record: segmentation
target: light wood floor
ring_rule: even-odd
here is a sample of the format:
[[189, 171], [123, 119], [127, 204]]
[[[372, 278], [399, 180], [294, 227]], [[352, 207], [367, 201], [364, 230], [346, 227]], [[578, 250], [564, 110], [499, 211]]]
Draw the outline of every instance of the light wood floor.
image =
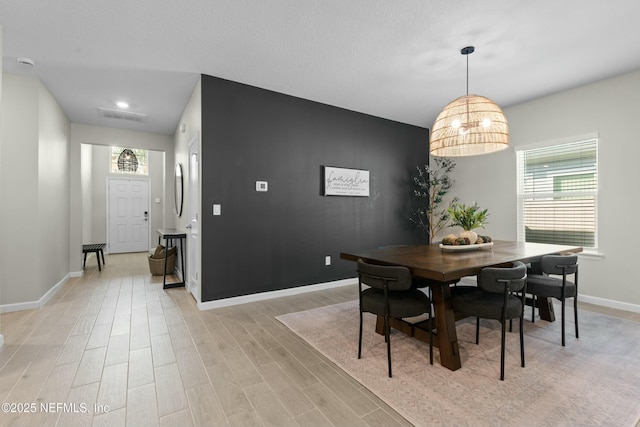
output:
[[[6, 342], [0, 352], [0, 397], [2, 402], [37, 404], [35, 413], [2, 413], [0, 426], [62, 426], [82, 425], [89, 426], [301, 426], [342, 425], [401, 426], [410, 424], [273, 318], [277, 315], [357, 299], [357, 288], [349, 287], [200, 312], [191, 296], [182, 288], [162, 290], [161, 279], [150, 277], [145, 254], [106, 255], [106, 265], [99, 273], [93, 257], [89, 257], [84, 277], [71, 279], [42, 309], [2, 314], [1, 328]], [[55, 412], [43, 412], [40, 404], [76, 404], [76, 408], [52, 406]]]
[[[144, 254], [107, 255], [103, 272], [99, 272], [91, 256], [83, 277], [71, 279], [42, 309], [2, 314], [2, 332], [6, 343], [0, 351], [0, 397], [22, 413], [4, 412], [0, 417], [1, 426], [231, 426], [406, 426], [411, 424], [274, 319], [276, 315], [357, 299], [357, 288], [352, 286], [201, 312], [197, 310], [194, 300], [183, 288], [162, 290], [161, 280], [150, 276]], [[582, 308], [640, 321], [640, 315], [582, 304]]]

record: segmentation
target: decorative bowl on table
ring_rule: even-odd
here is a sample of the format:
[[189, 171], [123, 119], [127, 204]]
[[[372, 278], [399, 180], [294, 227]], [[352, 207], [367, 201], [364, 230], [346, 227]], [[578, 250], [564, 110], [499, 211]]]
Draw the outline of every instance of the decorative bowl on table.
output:
[[444, 251], [471, 251], [483, 248], [489, 248], [493, 246], [492, 238], [488, 236], [478, 236], [476, 241], [472, 243], [467, 236], [456, 236], [451, 234], [443, 238], [439, 246]]

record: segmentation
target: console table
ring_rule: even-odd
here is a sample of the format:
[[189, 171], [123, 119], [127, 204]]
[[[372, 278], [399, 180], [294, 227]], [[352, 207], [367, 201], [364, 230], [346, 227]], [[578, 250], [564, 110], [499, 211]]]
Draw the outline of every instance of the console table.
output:
[[[163, 272], [163, 289], [185, 286], [185, 259], [183, 242], [186, 238], [186, 232], [175, 229], [158, 229], [157, 232], [159, 233], [158, 244], [161, 244], [161, 240], [165, 239], [165, 258]], [[182, 282], [166, 283], [166, 267], [168, 250], [174, 239], [178, 239], [180, 243], [180, 250], [182, 278]]]

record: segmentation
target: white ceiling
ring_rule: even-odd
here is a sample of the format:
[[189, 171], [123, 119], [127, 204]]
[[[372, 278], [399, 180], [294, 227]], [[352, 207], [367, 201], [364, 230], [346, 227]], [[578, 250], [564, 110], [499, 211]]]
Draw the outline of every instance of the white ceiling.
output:
[[[92, 125], [116, 127], [172, 134], [200, 73], [207, 74], [406, 123], [430, 127], [441, 107], [466, 92], [466, 58], [459, 53], [462, 47], [473, 44], [477, 51], [469, 57], [469, 92], [488, 96], [503, 107], [640, 68], [640, 0], [263, 0], [55, 0], [1, 0], [0, 23], [3, 27], [3, 72], [38, 76], [58, 101], [72, 122]], [[147, 124], [98, 117], [97, 107], [114, 108], [118, 99], [129, 100], [131, 111], [150, 115]], [[30, 57], [36, 62], [35, 68], [16, 63], [19, 57]]]

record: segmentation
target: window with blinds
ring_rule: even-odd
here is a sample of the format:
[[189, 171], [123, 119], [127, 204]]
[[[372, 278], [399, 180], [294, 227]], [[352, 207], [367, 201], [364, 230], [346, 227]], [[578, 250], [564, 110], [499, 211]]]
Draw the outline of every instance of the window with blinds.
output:
[[518, 237], [520, 241], [581, 246], [585, 248], [597, 248], [597, 202], [598, 190], [597, 167], [597, 138], [580, 141], [517, 151], [518, 189]]

